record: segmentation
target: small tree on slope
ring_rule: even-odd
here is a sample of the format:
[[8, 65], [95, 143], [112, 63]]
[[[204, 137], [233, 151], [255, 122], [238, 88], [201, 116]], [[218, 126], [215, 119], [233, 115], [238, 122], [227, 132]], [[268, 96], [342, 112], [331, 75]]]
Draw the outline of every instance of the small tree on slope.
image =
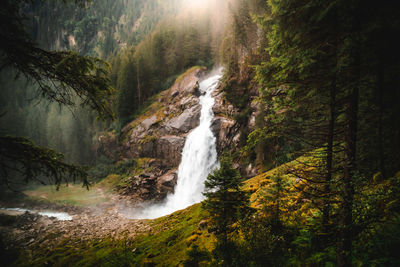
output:
[[240, 189], [242, 182], [239, 172], [231, 167], [232, 165], [232, 160], [228, 157], [224, 157], [219, 164], [221, 164], [220, 168], [209, 175], [205, 183], [206, 191], [204, 194], [207, 198], [203, 203], [203, 208], [209, 212], [211, 216], [211, 220], [209, 230], [214, 232], [217, 238], [217, 243], [214, 251], [214, 255], [217, 260], [220, 260], [223, 266], [230, 266], [234, 265], [235, 257], [236, 253], [235, 244], [231, 234], [237, 230], [237, 222], [243, 218], [250, 212], [249, 203], [249, 198], [248, 194]]

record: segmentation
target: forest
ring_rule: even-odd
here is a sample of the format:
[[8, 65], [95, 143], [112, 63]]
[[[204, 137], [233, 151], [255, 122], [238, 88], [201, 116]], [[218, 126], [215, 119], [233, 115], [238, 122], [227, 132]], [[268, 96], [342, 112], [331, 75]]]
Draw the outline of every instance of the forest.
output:
[[329, 0], [49, 0], [3, 0], [0, 4], [0, 159], [0, 259], [7, 266], [400, 266], [400, 226], [400, 54], [396, 42], [400, 27], [400, 15], [391, 1]]

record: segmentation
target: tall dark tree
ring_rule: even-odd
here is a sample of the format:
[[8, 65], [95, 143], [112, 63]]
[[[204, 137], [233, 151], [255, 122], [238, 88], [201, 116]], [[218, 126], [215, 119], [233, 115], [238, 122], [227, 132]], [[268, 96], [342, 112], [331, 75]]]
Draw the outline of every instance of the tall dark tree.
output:
[[[305, 174], [293, 173], [300, 179], [309, 182], [308, 193], [322, 211], [323, 233], [328, 231], [332, 215], [338, 215], [337, 241], [337, 262], [339, 266], [350, 266], [352, 257], [352, 240], [357, 237], [359, 226], [355, 225], [354, 212], [355, 198], [363, 184], [369, 181], [365, 178], [379, 171], [383, 176], [387, 176], [387, 169], [396, 166], [398, 157], [389, 151], [394, 151], [393, 146], [383, 146], [383, 135], [397, 147], [398, 127], [398, 120], [391, 116], [398, 110], [388, 98], [398, 99], [398, 94], [388, 90], [385, 85], [391, 84], [392, 88], [398, 88], [398, 81], [391, 76], [393, 70], [398, 68], [398, 53], [395, 49], [388, 50], [392, 35], [387, 33], [399, 28], [398, 20], [386, 3], [374, 9], [375, 4], [371, 1], [312, 1], [308, 0], [290, 1], [268, 1], [272, 12], [264, 16], [262, 23], [268, 30], [267, 60], [257, 67], [257, 79], [265, 89], [264, 99], [268, 107], [266, 117], [268, 127], [258, 130], [251, 135], [249, 141], [254, 144], [255, 139], [275, 140], [280, 150], [278, 155], [289, 155], [294, 152], [307, 152], [317, 159], [312, 165], [302, 163], [305, 169], [313, 166], [313, 171]], [[340, 202], [339, 208], [334, 210], [329, 201]], [[393, 20], [392, 26], [388, 26], [386, 17]], [[386, 159], [388, 154], [394, 161], [387, 163]], [[391, 57], [385, 52], [390, 50]], [[384, 123], [391, 121], [393, 125]]]
[[[267, 16], [261, 21], [267, 34], [269, 44], [267, 51], [269, 57], [267, 61], [257, 67], [257, 79], [263, 86], [267, 86], [267, 90], [262, 94], [268, 107], [265, 118], [268, 122], [267, 133], [259, 135], [259, 143], [266, 139], [270, 142], [274, 140], [276, 146], [280, 147], [278, 155], [293, 155], [292, 159], [305, 152], [317, 159], [313, 162], [299, 162], [305, 169], [314, 168], [309, 173], [292, 173], [300, 179], [304, 180], [308, 185], [306, 194], [315, 199], [317, 206], [322, 212], [322, 223], [321, 236], [327, 237], [329, 231], [332, 190], [331, 188], [332, 176], [335, 171], [334, 158], [334, 151], [337, 147], [338, 132], [337, 128], [337, 76], [338, 46], [337, 41], [339, 37], [337, 11], [337, 6], [317, 1], [271, 1], [271, 14]], [[321, 240], [325, 247], [329, 240]], [[258, 136], [256, 131], [251, 137]], [[322, 152], [316, 149], [324, 148]], [[286, 159], [280, 159], [282, 164]]]

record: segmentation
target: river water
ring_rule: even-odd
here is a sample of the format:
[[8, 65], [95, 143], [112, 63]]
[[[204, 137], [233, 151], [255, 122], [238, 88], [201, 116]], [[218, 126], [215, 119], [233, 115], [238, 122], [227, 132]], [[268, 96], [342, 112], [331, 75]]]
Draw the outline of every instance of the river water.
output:
[[22, 208], [0, 208], [0, 211], [4, 211], [5, 213], [7, 212], [12, 214], [10, 215], [18, 215], [22, 214], [26, 212], [34, 214], [38, 214], [42, 216], [53, 217], [54, 217], [58, 220], [64, 221], [73, 219], [73, 216], [72, 216], [65, 212], [45, 211], [39, 211]]

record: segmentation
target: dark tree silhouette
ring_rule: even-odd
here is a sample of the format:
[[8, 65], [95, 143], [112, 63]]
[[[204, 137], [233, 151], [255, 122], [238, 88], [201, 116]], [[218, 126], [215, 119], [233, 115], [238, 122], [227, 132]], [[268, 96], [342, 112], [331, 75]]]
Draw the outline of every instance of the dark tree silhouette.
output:
[[[25, 28], [26, 16], [23, 11], [23, 7], [31, 2], [22, 0], [4, 0], [0, 4], [0, 71], [11, 68], [37, 85], [38, 97], [42, 97], [65, 106], [75, 106], [79, 98], [81, 105], [90, 107], [97, 111], [101, 118], [112, 118], [113, 114], [110, 108], [108, 100], [113, 91], [107, 78], [108, 66], [105, 62], [95, 58], [82, 56], [72, 51], [47, 51], [38, 47], [30, 37]], [[9, 177], [11, 172], [17, 172], [25, 176], [27, 180], [38, 179], [39, 175], [44, 175], [51, 178], [58, 186], [64, 177], [82, 178], [86, 186], [86, 173], [83, 168], [65, 163], [61, 154], [52, 150], [36, 146], [30, 141], [24, 138], [6, 136], [0, 138], [0, 157], [1, 161], [0, 172], [0, 177], [7, 186], [10, 182]], [[84, 5], [87, 1], [76, 0], [74, 2]]]

